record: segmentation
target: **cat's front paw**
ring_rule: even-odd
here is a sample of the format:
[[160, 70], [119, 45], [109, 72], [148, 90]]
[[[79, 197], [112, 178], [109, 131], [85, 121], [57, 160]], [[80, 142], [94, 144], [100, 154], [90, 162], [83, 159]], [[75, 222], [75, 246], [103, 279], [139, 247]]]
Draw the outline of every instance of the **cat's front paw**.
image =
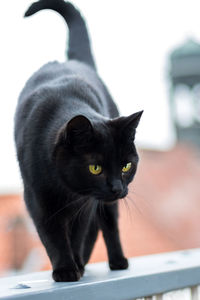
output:
[[64, 268], [59, 268], [61, 269], [56, 269], [54, 270], [52, 275], [53, 279], [57, 282], [68, 282], [77, 281], [81, 278], [81, 274], [80, 271], [76, 270], [71, 270]]
[[119, 258], [109, 262], [109, 265], [111, 270], [120, 270], [127, 269], [128, 267], [128, 260], [124, 257], [120, 257], [122, 258]]

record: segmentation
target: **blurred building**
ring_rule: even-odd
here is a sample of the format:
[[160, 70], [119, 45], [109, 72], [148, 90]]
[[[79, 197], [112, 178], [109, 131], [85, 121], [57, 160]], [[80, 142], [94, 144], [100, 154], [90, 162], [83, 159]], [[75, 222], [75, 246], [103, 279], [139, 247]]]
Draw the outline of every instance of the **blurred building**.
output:
[[170, 97], [170, 104], [172, 121], [176, 132], [178, 142], [184, 142], [200, 146], [200, 44], [191, 39], [189, 39], [179, 47], [172, 51], [170, 58], [171, 67], [170, 72], [170, 80], [171, 84]]

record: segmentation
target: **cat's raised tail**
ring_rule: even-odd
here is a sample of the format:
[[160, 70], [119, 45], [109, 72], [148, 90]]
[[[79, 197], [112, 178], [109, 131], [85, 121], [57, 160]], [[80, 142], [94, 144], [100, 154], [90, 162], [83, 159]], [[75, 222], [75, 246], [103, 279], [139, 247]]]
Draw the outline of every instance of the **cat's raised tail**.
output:
[[41, 10], [46, 9], [51, 9], [59, 13], [65, 20], [68, 26], [69, 30], [68, 49], [67, 53], [69, 59], [73, 59], [78, 60], [85, 63], [89, 65], [96, 70], [95, 64], [91, 50], [89, 37], [86, 25], [84, 20], [80, 13], [70, 2], [66, 2], [63, 0], [41, 0], [34, 3], [29, 7], [24, 16], [27, 17], [32, 15]]

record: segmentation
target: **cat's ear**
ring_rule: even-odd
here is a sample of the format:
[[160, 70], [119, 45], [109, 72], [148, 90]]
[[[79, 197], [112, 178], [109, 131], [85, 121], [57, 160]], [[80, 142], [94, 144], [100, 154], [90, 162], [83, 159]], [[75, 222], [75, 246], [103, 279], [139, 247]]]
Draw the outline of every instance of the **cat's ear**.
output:
[[91, 123], [89, 119], [82, 115], [78, 115], [73, 118], [67, 123], [62, 127], [58, 133], [56, 140], [56, 149], [60, 146], [69, 146], [77, 148], [77, 149], [81, 147], [81, 148], [89, 142], [92, 136], [93, 132], [93, 128]]
[[66, 137], [67, 143], [72, 144], [76, 144], [77, 146], [77, 143], [82, 145], [84, 142], [84, 144], [88, 142], [91, 138], [93, 133], [93, 128], [91, 123], [89, 119], [82, 115], [78, 115], [70, 120], [67, 125], [66, 132]]
[[143, 113], [143, 109], [142, 111], [137, 112], [129, 116], [124, 118], [123, 122], [122, 131], [122, 135], [123, 133], [126, 137], [132, 139], [130, 140], [134, 140], [135, 139], [136, 129], [137, 128], [140, 121], [141, 117]]
[[127, 117], [125, 117], [124, 122], [124, 126], [125, 128], [128, 127], [135, 129], [136, 129], [140, 121], [140, 119], [143, 113], [143, 109], [142, 111], [137, 112]]
[[134, 140], [137, 126], [138, 126], [140, 119], [142, 115], [143, 111], [140, 111], [126, 117], [120, 117], [116, 119], [112, 120], [112, 123], [115, 127], [121, 134], [122, 138], [127, 140], [128, 139]]

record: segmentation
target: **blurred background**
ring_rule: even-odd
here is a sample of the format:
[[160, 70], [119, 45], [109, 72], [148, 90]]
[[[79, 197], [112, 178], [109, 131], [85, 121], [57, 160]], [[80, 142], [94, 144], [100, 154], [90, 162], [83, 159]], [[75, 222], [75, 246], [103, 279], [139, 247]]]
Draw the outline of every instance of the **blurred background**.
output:
[[[135, 180], [130, 186], [130, 192], [126, 200], [120, 202], [120, 231], [124, 251], [127, 257], [189, 248], [200, 247], [200, 191], [199, 187], [200, 169], [200, 20], [199, 16], [200, 2], [196, 0], [140, 1], [127, 0], [123, 2], [118, 0], [105, 1], [76, 0], [72, 2], [79, 7], [87, 21], [99, 74], [103, 78], [119, 108], [122, 115], [127, 115], [144, 108], [144, 112], [137, 133], [137, 144], [141, 159]], [[44, 249], [39, 240], [31, 220], [26, 211], [23, 201], [23, 188], [16, 159], [13, 136], [14, 114], [18, 96], [28, 78], [46, 62], [54, 60], [64, 61], [67, 36], [65, 22], [53, 11], [43, 11], [30, 18], [24, 19], [23, 14], [32, 1], [26, 0], [15, 1], [11, 0], [0, 3], [1, 56], [0, 81], [0, 139], [1, 143], [0, 152], [0, 276], [8, 276], [14, 274], [50, 269], [50, 265]], [[100, 234], [90, 261], [102, 261], [107, 259], [104, 243]]]

